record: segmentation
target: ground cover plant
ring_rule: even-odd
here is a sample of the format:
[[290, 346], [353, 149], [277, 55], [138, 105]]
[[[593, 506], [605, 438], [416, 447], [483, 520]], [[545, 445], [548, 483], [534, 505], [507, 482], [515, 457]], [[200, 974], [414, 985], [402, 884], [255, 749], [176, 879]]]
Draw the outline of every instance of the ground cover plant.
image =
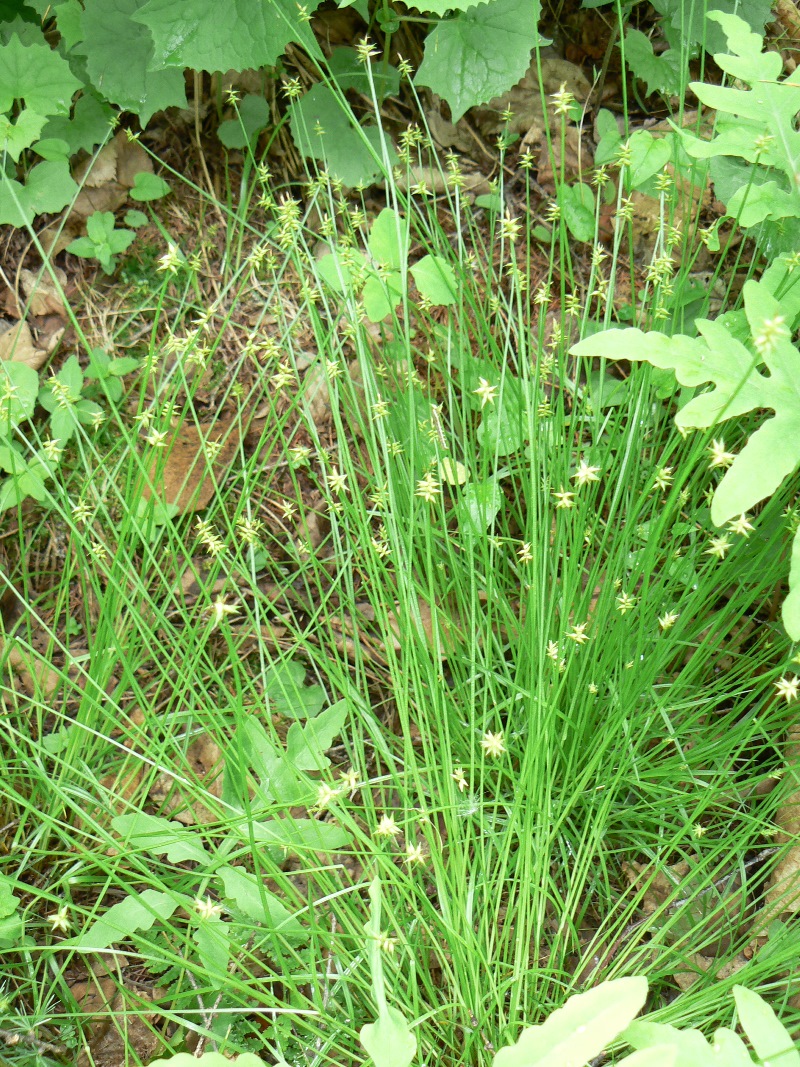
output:
[[[33, 129], [23, 50], [47, 48], [58, 92], [40, 106], [49, 144], [7, 150], [3, 193], [17, 229], [57, 203], [30, 200], [38, 187], [27, 149], [47, 151], [90, 206], [62, 217], [60, 243], [31, 230], [44, 266], [17, 287], [28, 312], [0, 338], [3, 552], [0, 833], [0, 1041], [12, 1064], [240, 1063], [523, 1064], [610, 1062], [640, 1064], [795, 1063], [797, 925], [797, 398], [796, 113], [788, 103], [797, 81], [762, 35], [767, 14], [755, 5], [710, 19], [719, 76], [690, 90], [714, 112], [688, 129], [664, 85], [672, 121], [656, 131], [599, 105], [589, 132], [583, 102], [565, 85], [545, 96], [538, 48], [541, 155], [523, 147], [510, 105], [500, 107], [495, 174], [478, 187], [457, 145], [459, 112], [491, 94], [449, 95], [451, 152], [419, 78], [435, 33], [476, 41], [501, 0], [435, 22], [416, 75], [391, 53], [392, 9], [367, 16], [384, 36], [325, 58], [340, 77], [313, 84], [285, 73], [285, 113], [276, 126], [270, 93], [232, 86], [208, 110], [223, 173], [154, 151], [146, 135], [108, 130], [108, 100], [147, 119], [173, 98], [149, 97], [153, 84], [183, 92], [182, 66], [204, 67], [194, 52], [166, 57], [167, 4], [132, 5], [124, 19], [152, 29], [153, 63], [138, 101], [83, 88], [99, 79], [100, 2], [58, 5], [54, 27], [24, 11], [2, 38], [17, 60], [7, 123]], [[78, 302], [58, 263], [96, 262], [101, 270]], [[683, 37], [679, 87], [706, 57], [695, 21]], [[312, 30], [276, 6], [284, 27], [265, 63]], [[303, 182], [278, 176], [276, 145], [307, 160]], [[44, 306], [70, 322], [72, 334], [45, 347]], [[663, 5], [652, 35], [673, 33], [680, 4]], [[616, 4], [611, 47], [638, 32]], [[82, 145], [58, 136], [87, 116], [98, 120]], [[401, 98], [421, 121], [400, 129], [389, 101]], [[101, 203], [99, 170], [114, 171], [114, 200]], [[190, 129], [200, 124], [202, 96], [197, 76]], [[596, 165], [570, 162], [576, 143]]]

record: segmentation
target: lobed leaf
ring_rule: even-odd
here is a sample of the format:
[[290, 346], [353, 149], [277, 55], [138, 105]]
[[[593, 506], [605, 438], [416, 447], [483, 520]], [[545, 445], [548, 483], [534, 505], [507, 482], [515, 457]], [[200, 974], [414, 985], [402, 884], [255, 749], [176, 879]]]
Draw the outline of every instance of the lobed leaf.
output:
[[73, 95], [83, 85], [72, 73], [68, 62], [44, 41], [25, 45], [15, 33], [6, 45], [0, 47], [0, 112], [8, 112], [16, 101], [23, 100], [27, 108], [43, 116], [65, 114], [69, 112]]
[[426, 38], [423, 59], [415, 77], [416, 84], [426, 86], [447, 100], [451, 108], [452, 122], [456, 123], [470, 107], [488, 101], [507, 90], [522, 78], [528, 69], [533, 48], [550, 42], [540, 36], [536, 28], [541, 12], [540, 0], [492, 0], [460, 12], [456, 17], [440, 22]]
[[[134, 18], [142, 9], [143, 0], [85, 0], [82, 21], [83, 40], [75, 49], [87, 59], [87, 69], [94, 86], [103, 96], [123, 109], [134, 112], [144, 126], [155, 112], [171, 106], [186, 106], [183, 70], [165, 68], [165, 64], [155, 58], [152, 36], [147, 26]], [[184, 6], [172, 4], [177, 9]]]

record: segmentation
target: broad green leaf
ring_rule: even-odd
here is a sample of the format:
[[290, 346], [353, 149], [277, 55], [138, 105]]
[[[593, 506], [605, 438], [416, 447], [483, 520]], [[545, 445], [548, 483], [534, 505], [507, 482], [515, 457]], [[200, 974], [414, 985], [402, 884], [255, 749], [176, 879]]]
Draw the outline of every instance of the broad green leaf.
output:
[[308, 940], [309, 934], [297, 919], [274, 894], [265, 887], [263, 880], [247, 872], [243, 868], [226, 866], [219, 869], [216, 873], [222, 880], [226, 896], [234, 901], [238, 909], [255, 922], [262, 923], [270, 930], [278, 932], [293, 944], [299, 944]]
[[[288, 817], [253, 823], [252, 830], [255, 839], [269, 845], [295, 852], [308, 850], [325, 852], [330, 851], [337, 851], [348, 846], [352, 839], [348, 832], [332, 822], [312, 819], [299, 819]], [[244, 827], [241, 832], [246, 837], [250, 836]]]
[[595, 153], [595, 162], [597, 166], [616, 160], [619, 146], [622, 140], [622, 136], [613, 113], [605, 109], [600, 109], [596, 121], [597, 134], [599, 139]]
[[269, 105], [263, 96], [252, 94], [246, 94], [237, 106], [237, 113], [233, 118], [223, 121], [218, 128], [217, 135], [222, 144], [229, 149], [243, 149], [264, 129], [269, 125], [270, 119]]
[[575, 239], [582, 242], [588, 242], [593, 240], [595, 231], [595, 198], [591, 187], [583, 183], [577, 183], [573, 185], [562, 185], [558, 191], [557, 197], [565, 223]]
[[14, 913], [17, 909], [19, 905], [19, 901], [13, 892], [11, 879], [4, 875], [0, 875], [0, 918], [5, 918]]
[[[0, 469], [7, 473], [21, 473], [26, 466], [27, 462], [21, 451], [21, 447], [14, 442], [10, 445], [0, 445]], [[47, 738], [55, 736], [53, 734], [49, 734]], [[0, 908], [0, 914], [2, 914], [1, 906]]]
[[87, 237], [77, 238], [66, 249], [79, 257], [96, 258], [106, 272], [112, 273], [116, 265], [115, 256], [126, 250], [135, 238], [135, 233], [125, 229], [116, 229], [114, 215], [110, 212], [94, 212], [87, 220]]
[[[186, 106], [183, 70], [163, 69], [164, 64], [155, 59], [152, 37], [147, 27], [133, 19], [145, 0], [85, 0], [82, 23], [83, 41], [75, 50], [87, 58], [87, 68], [94, 87], [119, 107], [137, 114], [144, 126], [155, 112], [171, 106]], [[183, 5], [173, 4], [174, 9], [182, 9]]]
[[675, 49], [669, 49], [659, 55], [655, 54], [652, 42], [645, 34], [638, 30], [628, 29], [625, 36], [625, 61], [627, 66], [637, 78], [646, 83], [647, 95], [658, 92], [668, 96], [677, 95], [680, 91], [683, 72], [683, 65], [680, 52]]
[[[273, 742], [263, 724], [254, 716], [250, 716], [237, 732], [237, 742], [240, 735], [243, 753], [260, 783], [259, 793], [265, 802], [279, 801], [289, 804], [300, 804], [308, 797], [310, 787], [301, 778], [283, 748]], [[228, 758], [232, 770], [238, 763], [238, 753], [232, 752]]]
[[461, 12], [454, 18], [440, 22], [426, 38], [423, 61], [415, 77], [416, 84], [429, 87], [449, 102], [453, 123], [457, 122], [471, 106], [487, 102], [507, 90], [523, 77], [528, 68], [533, 47], [550, 43], [538, 34], [537, 26], [541, 9], [540, 0], [491, 0]]
[[678, 1067], [678, 1049], [665, 1045], [658, 1045], [651, 1048], [640, 1050], [633, 1053], [616, 1061], [617, 1067], [657, 1067]]
[[672, 22], [676, 33], [698, 45], [702, 45], [708, 53], [713, 55], [725, 51], [726, 32], [723, 20], [735, 15], [744, 25], [746, 31], [752, 31], [761, 48], [765, 25], [769, 20], [774, 0], [708, 0], [703, 6], [682, 3], [673, 7]]
[[24, 933], [24, 922], [21, 916], [17, 913], [1, 918], [0, 919], [0, 949], [8, 949], [19, 943]]
[[127, 375], [138, 369], [141, 365], [141, 361], [134, 357], [118, 357], [112, 359], [108, 367], [108, 373], [113, 376], [118, 377], [122, 377]]
[[400, 272], [392, 271], [381, 277], [376, 274], [369, 275], [362, 290], [362, 298], [366, 314], [369, 320], [374, 323], [380, 322], [393, 312], [403, 297], [404, 289]]
[[75, 103], [71, 118], [67, 116], [57, 116], [49, 120], [42, 132], [43, 138], [65, 140], [69, 146], [70, 154], [74, 154], [81, 150], [90, 152], [98, 145], [104, 142], [109, 135], [112, 117], [114, 113], [112, 108], [89, 91], [84, 91]]
[[454, 272], [450, 264], [441, 256], [430, 254], [425, 256], [418, 262], [410, 267], [410, 272], [422, 297], [434, 306], [446, 306], [454, 304], [457, 299], [458, 288]]
[[100, 951], [140, 930], [149, 930], [158, 919], [167, 920], [179, 906], [180, 900], [170, 895], [149, 889], [139, 894], [130, 896], [111, 907], [86, 930], [76, 937], [66, 942], [70, 947], [87, 951]]
[[645, 1019], [632, 1022], [620, 1037], [637, 1049], [653, 1049], [668, 1046], [676, 1050], [680, 1067], [719, 1067], [717, 1058], [705, 1037], [697, 1030], [680, 1030], [670, 1025], [653, 1023]]
[[17, 162], [21, 153], [36, 141], [46, 121], [44, 117], [26, 108], [18, 116], [15, 122], [11, 121], [7, 115], [0, 114], [0, 152], [7, 152], [13, 161]]
[[569, 998], [564, 1006], [551, 1014], [544, 1023], [524, 1030], [515, 1045], [500, 1050], [493, 1058], [493, 1067], [582, 1067], [587, 1061], [600, 1054], [610, 1042], [620, 1034], [642, 1008], [647, 996], [647, 980], [641, 976], [605, 982], [585, 993], [577, 994]]
[[244, 1053], [234, 1057], [229, 1057], [217, 1052], [205, 1052], [199, 1058], [190, 1053], [180, 1053], [168, 1058], [151, 1061], [149, 1067], [266, 1067], [265, 1061], [253, 1053]]
[[54, 5], [56, 21], [63, 48], [67, 51], [71, 50], [74, 46], [82, 40], [83, 31], [82, 26], [82, 17], [83, 9], [79, 0], [62, 0]]
[[720, 1026], [712, 1037], [712, 1048], [717, 1057], [718, 1062], [726, 1067], [753, 1067], [753, 1062], [742, 1039], [732, 1030]]
[[77, 195], [78, 187], [72, 178], [66, 161], [45, 161], [35, 166], [29, 171], [25, 185], [13, 180], [0, 177], [0, 222], [21, 228], [30, 225], [38, 214], [60, 212]]
[[369, 250], [376, 263], [393, 270], [402, 270], [408, 253], [409, 241], [406, 223], [396, 212], [389, 208], [384, 208], [375, 219], [371, 227], [368, 242]]
[[50, 436], [57, 441], [62, 448], [73, 438], [78, 428], [79, 422], [73, 404], [63, 407], [58, 407], [51, 416], [50, 423]]
[[162, 198], [170, 192], [170, 187], [167, 181], [159, 176], [149, 172], [144, 171], [135, 175], [134, 184], [129, 193], [131, 199], [138, 202], [148, 202]]
[[[748, 84], [750, 88], [692, 83], [691, 87], [702, 103], [718, 111], [714, 137], [707, 141], [682, 132], [684, 146], [690, 155], [701, 158], [725, 155], [742, 158], [758, 165], [756, 172], [768, 175], [773, 186], [765, 192], [765, 186], [759, 177], [751, 191], [741, 189], [735, 202], [727, 206], [732, 214], [734, 208], [744, 223], [754, 225], [764, 219], [799, 215], [795, 176], [800, 168], [800, 135], [795, 128], [796, 102], [794, 98], [800, 83], [800, 72], [795, 71], [781, 82], [782, 61], [778, 52], [762, 50], [763, 40], [742, 18], [716, 10], [708, 16], [720, 24], [728, 41], [728, 53], [714, 56], [718, 64], [734, 80]], [[782, 185], [775, 181], [781, 171], [785, 180]]]
[[231, 945], [228, 933], [228, 924], [218, 916], [201, 918], [193, 934], [193, 938], [203, 970], [204, 978], [215, 988], [220, 988], [229, 981], [228, 968], [231, 952]]
[[43, 43], [45, 39], [41, 28], [42, 18], [34, 11], [35, 3], [31, 2], [26, 3], [22, 0], [0, 0], [0, 43], [7, 44], [15, 34], [24, 45]]
[[487, 404], [483, 409], [481, 424], [478, 430], [478, 439], [483, 450], [492, 455], [505, 456], [517, 451], [522, 447], [528, 438], [529, 427], [520, 384], [515, 379], [507, 378], [493, 404]]
[[[294, 0], [229, 0], [221, 5], [218, 0], [192, 0], [192, 4], [176, 3], [172, 0], [148, 0], [135, 15], [135, 19], [149, 30], [154, 44], [153, 64], [157, 67], [185, 67], [212, 72], [233, 69], [238, 71], [275, 65], [290, 41], [300, 43], [318, 60], [322, 54], [306, 21], [301, 18]], [[309, 15], [316, 10], [321, 0], [312, 0], [303, 7]]]
[[8, 949], [14, 946], [20, 939], [24, 933], [24, 921], [18, 911], [20, 902], [14, 892], [15, 884], [11, 879], [4, 875], [0, 875], [0, 949]]
[[48, 138], [46, 139], [41, 139], [32, 145], [32, 150], [43, 159], [49, 161], [67, 161], [71, 154], [70, 147], [67, 141], [54, 138]]
[[179, 823], [140, 812], [114, 817], [111, 822], [112, 828], [125, 839], [126, 844], [138, 849], [142, 849], [156, 855], [166, 854], [168, 861], [174, 863], [189, 861], [195, 862], [204, 867], [210, 862], [210, 856], [196, 834], [185, 828]]
[[368, 97], [371, 95], [371, 82], [379, 102], [387, 96], [397, 94], [400, 84], [400, 75], [398, 69], [390, 65], [384, 68], [383, 64], [374, 64], [369, 68], [365, 67], [355, 48], [339, 47], [332, 51], [327, 67], [331, 77], [342, 90], [353, 89]]
[[740, 188], [732, 195], [726, 206], [728, 214], [737, 219], [741, 226], [747, 228], [757, 225], [767, 219], [779, 219], [793, 217], [800, 217], [800, 195], [795, 191], [786, 191], [772, 181], [768, 181]]
[[346, 720], [348, 710], [346, 701], [342, 699], [302, 725], [296, 721], [288, 729], [286, 756], [297, 769], [307, 771], [321, 770], [330, 766], [330, 760], [323, 754], [332, 746], [334, 739], [338, 737]]
[[74, 76], [67, 61], [45, 43], [23, 44], [15, 34], [6, 46], [0, 46], [0, 112], [8, 112], [15, 101], [24, 100], [27, 108], [43, 116], [64, 114], [69, 111], [73, 94], [82, 87], [82, 83]]
[[737, 984], [733, 991], [739, 1016], [740, 1024], [762, 1064], [770, 1063], [770, 1067], [800, 1067], [800, 1053], [797, 1049], [791, 1036], [770, 1007], [757, 993]]
[[439, 477], [444, 483], [453, 486], [458, 485], [462, 485], [468, 480], [469, 474], [466, 466], [462, 463], [453, 459], [448, 456], [444, 456], [437, 464]]
[[414, 1059], [417, 1047], [416, 1038], [402, 1013], [394, 1007], [387, 1004], [375, 1023], [363, 1025], [359, 1033], [360, 1041], [377, 1067], [408, 1067]]
[[13, 352], [12, 359], [0, 361], [0, 436], [5, 437], [22, 422], [31, 417], [34, 412], [39, 390], [39, 378], [36, 370], [24, 363], [13, 360]]
[[492, 478], [485, 481], [465, 485], [462, 497], [455, 507], [460, 530], [469, 530], [474, 537], [480, 538], [491, 525], [501, 508], [504, 497], [496, 479]]
[[[359, 127], [345, 110], [345, 106], [328, 86], [320, 83], [314, 86], [299, 99], [290, 104], [288, 110], [292, 135], [298, 147], [303, 154], [320, 161], [331, 177], [339, 179], [348, 187], [370, 182], [384, 171], [381, 131], [377, 126]], [[389, 168], [397, 162], [396, 151], [387, 143]]]
[[148, 217], [142, 212], [134, 209], [130, 209], [125, 213], [123, 220], [125, 225], [133, 229], [137, 229], [146, 225], [149, 221]]
[[482, 0], [420, 0], [420, 2], [410, 5], [424, 12], [429, 12], [435, 14], [441, 18], [445, 16], [449, 11], [465, 11], [476, 6]]
[[672, 136], [656, 137], [647, 130], [639, 130], [632, 134], [627, 143], [630, 153], [630, 164], [625, 171], [625, 183], [627, 188], [637, 189], [665, 167], [672, 158]]
[[[366, 261], [362, 253], [354, 249], [348, 252], [346, 261], [342, 254], [335, 250], [322, 256], [318, 261], [317, 268], [320, 277], [339, 294], [344, 295], [353, 293], [355, 272], [360, 275], [366, 265]], [[363, 277], [359, 277], [359, 289], [363, 284]]]
[[[604, 356], [611, 359], [646, 360], [655, 366], [673, 370], [680, 384], [694, 387], [712, 382], [715, 388], [694, 397], [676, 414], [677, 426], [707, 428], [752, 410], [769, 409], [775, 413], [751, 436], [715, 491], [711, 512], [712, 521], [720, 526], [771, 495], [800, 462], [800, 352], [791, 344], [787, 330], [778, 329], [772, 349], [763, 356], [770, 375], [766, 376], [758, 370], [759, 359], [720, 323], [697, 320], [702, 337], [695, 339], [678, 334], [673, 337], [631, 329], [604, 332], [586, 339], [571, 349], [573, 355]], [[743, 288], [745, 307], [753, 336], [770, 329], [769, 323], [782, 317], [780, 304], [761, 282], [748, 281]]]

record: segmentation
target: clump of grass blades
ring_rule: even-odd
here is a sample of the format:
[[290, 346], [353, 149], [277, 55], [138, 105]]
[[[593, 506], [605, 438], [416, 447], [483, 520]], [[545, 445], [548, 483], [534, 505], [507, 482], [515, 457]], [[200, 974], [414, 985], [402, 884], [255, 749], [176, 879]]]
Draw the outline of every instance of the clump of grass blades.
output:
[[[677, 972], [697, 973], [679, 1012], [723, 1018], [728, 983], [698, 969], [704, 945], [721, 970], [751, 939], [747, 916], [763, 876], [749, 860], [763, 852], [781, 790], [753, 801], [753, 786], [775, 767], [787, 710], [772, 698], [785, 642], [770, 613], [784, 537], [779, 497], [762, 509], [753, 536], [735, 538], [723, 561], [709, 551], [709, 441], [677, 434], [645, 368], [630, 372], [624, 403], [610, 405], [566, 351], [571, 321], [553, 300], [558, 329], [546, 336], [546, 299], [537, 305], [524, 285], [542, 270], [506, 228], [482, 257], [476, 216], [456, 192], [446, 197], [452, 240], [433, 205], [389, 184], [386, 195], [416, 247], [444, 258], [456, 277], [457, 304], [436, 315], [403, 283], [391, 325], [367, 329], [354, 291], [321, 277], [312, 233], [299, 210], [273, 202], [274, 231], [248, 259], [233, 259], [221, 299], [231, 320], [257, 269], [277, 323], [266, 425], [256, 445], [243, 449], [196, 526], [191, 515], [166, 520], [143, 490], [151, 471], [129, 416], [120, 408], [105, 439], [83, 436], [73, 484], [57, 486], [40, 530], [19, 534], [20, 585], [27, 610], [14, 640], [31, 657], [42, 632], [49, 639], [32, 700], [4, 685], [4, 873], [26, 888], [30, 944], [8, 968], [13, 1007], [30, 1027], [80, 1021], [61, 964], [82, 959], [46, 920], [67, 904], [72, 933], [87, 929], [115, 903], [150, 890], [213, 903], [222, 864], [256, 873], [303, 925], [302, 939], [263, 926], [229, 905], [231, 956], [223, 983], [210, 972], [201, 926], [186, 908], [124, 937], [118, 947], [164, 990], [158, 1016], [192, 1033], [232, 1051], [265, 1047], [289, 1062], [348, 1062], [359, 1053], [358, 1030], [374, 1013], [364, 951], [367, 883], [383, 879], [390, 1000], [414, 1023], [423, 1057], [479, 1063], [581, 984], [644, 972], [666, 1018]], [[349, 712], [332, 768], [319, 772], [316, 816], [347, 831], [350, 844], [327, 854], [302, 843], [287, 857], [256, 832], [269, 817], [297, 815], [295, 804], [211, 789], [192, 763], [191, 742], [208, 737], [252, 789], [255, 753], [247, 750], [248, 724], [256, 717], [279, 750], [299, 704], [342, 698]], [[168, 818], [182, 808], [200, 819], [190, 832], [213, 859], [208, 869], [141, 836], [124, 844], [109, 817], [143, 812]], [[159, 383], [156, 406], [143, 376], [138, 408], [196, 421], [191, 354], [208, 343], [194, 334]], [[70, 541], [59, 583], [44, 592], [23, 568], [54, 515]], [[301, 320], [313, 338], [334, 432], [323, 440], [304, 388], [296, 326]], [[571, 250], [557, 228], [539, 292], [558, 291]], [[325, 238], [341, 251], [364, 242], [364, 217], [341, 215]], [[85, 651], [77, 661], [63, 635], [75, 598], [82, 604]], [[309, 488], [314, 484], [329, 523], [319, 544], [309, 545]], [[320, 180], [306, 209], [336, 218], [338, 193]], [[187, 605], [172, 561], [185, 560], [201, 592]], [[272, 493], [279, 471], [297, 514], [281, 519]], [[110, 966], [135, 1015], [154, 1011], [135, 996], [120, 966]], [[667, 876], [673, 883], [654, 910], [641, 907], [650, 887]], [[169, 316], [188, 319], [195, 293], [189, 282]], [[251, 396], [226, 395], [246, 427]], [[752, 987], [771, 974], [755, 960], [746, 979]], [[731, 901], [724, 888], [737, 875], [748, 891]], [[280, 296], [291, 285], [302, 301], [300, 312]], [[263, 403], [263, 366], [252, 392]], [[644, 871], [630, 890], [626, 872]]]

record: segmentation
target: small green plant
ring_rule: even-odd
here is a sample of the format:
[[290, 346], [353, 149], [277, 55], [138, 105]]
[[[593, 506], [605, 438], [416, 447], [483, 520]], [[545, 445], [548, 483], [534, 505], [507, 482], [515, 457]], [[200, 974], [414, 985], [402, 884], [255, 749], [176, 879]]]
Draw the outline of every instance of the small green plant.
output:
[[5, 875], [0, 874], [0, 949], [8, 950], [18, 945], [24, 936], [24, 920], [20, 910], [21, 902], [18, 893], [23, 888]]
[[[105, 420], [105, 411], [93, 398], [101, 394], [114, 403], [121, 398], [123, 389], [121, 378], [139, 366], [132, 358], [112, 359], [98, 349], [93, 353], [88, 371], [84, 373], [76, 356], [69, 357], [57, 373], [41, 383], [37, 371], [24, 363], [16, 361], [0, 361], [0, 387], [3, 391], [0, 407], [0, 468], [9, 476], [0, 482], [0, 511], [13, 507], [29, 496], [40, 502], [49, 500], [48, 482], [54, 479], [64, 456], [65, 449], [80, 427], [95, 429]], [[24, 429], [29, 426], [37, 404], [50, 414], [47, 427], [39, 427], [33, 436]]]
[[85, 237], [77, 238], [70, 243], [66, 250], [82, 258], [95, 259], [107, 274], [111, 274], [115, 271], [117, 263], [116, 257], [126, 251], [136, 236], [135, 231], [122, 228], [115, 228], [115, 220], [112, 212], [94, 212], [87, 220], [87, 233]]
[[360, 299], [368, 319], [377, 323], [393, 313], [404, 298], [409, 273], [413, 279], [421, 297], [432, 305], [444, 307], [455, 303], [458, 295], [455, 276], [449, 263], [440, 255], [428, 254], [412, 265], [408, 265], [409, 240], [406, 221], [394, 210], [385, 207], [373, 221], [366, 244], [370, 259], [356, 249], [327, 252], [319, 261], [319, 275], [336, 292]]

